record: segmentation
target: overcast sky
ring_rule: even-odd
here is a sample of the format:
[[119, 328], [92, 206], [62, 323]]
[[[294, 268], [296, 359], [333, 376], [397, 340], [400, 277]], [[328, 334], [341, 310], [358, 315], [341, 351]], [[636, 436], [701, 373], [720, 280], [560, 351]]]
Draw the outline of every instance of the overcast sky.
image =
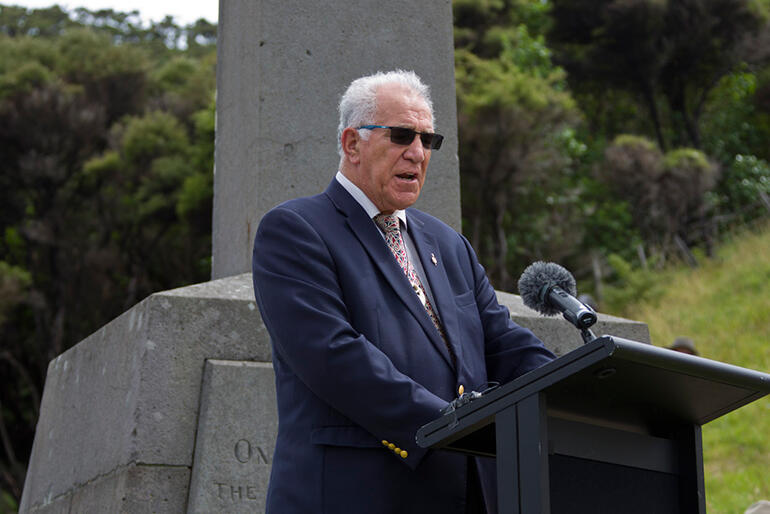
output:
[[71, 11], [78, 7], [83, 7], [93, 10], [110, 8], [117, 11], [127, 12], [138, 10], [143, 20], [150, 20], [157, 21], [161, 20], [167, 15], [173, 16], [179, 25], [186, 25], [195, 21], [200, 18], [204, 18], [209, 21], [214, 22], [218, 21], [218, 12], [219, 0], [64, 0], [60, 1], [50, 0], [0, 0], [3, 5], [18, 5], [29, 8], [49, 7], [56, 4], [60, 5], [66, 10]]

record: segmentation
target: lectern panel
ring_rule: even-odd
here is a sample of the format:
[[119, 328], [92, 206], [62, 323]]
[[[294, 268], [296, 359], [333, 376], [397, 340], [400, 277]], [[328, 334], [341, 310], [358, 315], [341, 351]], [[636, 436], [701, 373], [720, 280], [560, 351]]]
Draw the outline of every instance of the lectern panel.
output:
[[678, 476], [649, 470], [559, 455], [551, 455], [549, 459], [550, 477], [551, 512], [555, 514], [565, 513], [576, 514], [616, 514], [621, 512], [625, 514], [680, 514], [680, 485]]

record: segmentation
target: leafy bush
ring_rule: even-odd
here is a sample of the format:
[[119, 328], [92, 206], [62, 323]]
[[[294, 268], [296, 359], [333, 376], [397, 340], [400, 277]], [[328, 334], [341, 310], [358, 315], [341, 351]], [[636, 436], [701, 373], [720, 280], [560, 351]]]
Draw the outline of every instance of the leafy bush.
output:
[[735, 213], [744, 221], [750, 221], [768, 212], [768, 206], [763, 204], [761, 195], [770, 195], [770, 163], [751, 155], [739, 155], [735, 156], [730, 166], [726, 170], [718, 186], [716, 193], [719, 210], [723, 213]]
[[630, 135], [617, 136], [605, 152], [605, 159], [598, 171], [599, 178], [607, 183], [612, 191], [619, 199], [628, 202], [633, 222], [648, 245], [663, 256], [676, 248], [675, 240], [684, 241], [692, 231], [707, 229], [706, 217], [710, 203], [708, 194], [715, 186], [719, 173], [719, 167], [702, 152], [691, 148], [679, 148], [663, 154], [654, 143], [642, 137]]

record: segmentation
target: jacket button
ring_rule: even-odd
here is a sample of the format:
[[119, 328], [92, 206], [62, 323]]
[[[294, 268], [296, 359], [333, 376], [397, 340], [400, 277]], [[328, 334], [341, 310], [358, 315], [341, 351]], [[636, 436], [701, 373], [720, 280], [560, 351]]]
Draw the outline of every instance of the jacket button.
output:
[[400, 458], [407, 458], [408, 454], [409, 453], [405, 450], [402, 450], [399, 455], [402, 457]]
[[390, 443], [386, 440], [382, 440], [382, 445], [387, 447], [389, 444]]
[[389, 449], [393, 450], [395, 448], [395, 444], [391, 443], [390, 443], [387, 445]]

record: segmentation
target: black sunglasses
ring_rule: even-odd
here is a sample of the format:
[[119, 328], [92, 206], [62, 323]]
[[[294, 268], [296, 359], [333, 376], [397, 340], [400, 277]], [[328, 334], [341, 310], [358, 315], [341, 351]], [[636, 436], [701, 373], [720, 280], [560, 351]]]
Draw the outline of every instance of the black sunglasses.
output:
[[415, 135], [419, 135], [422, 144], [425, 149], [439, 150], [444, 138], [441, 134], [431, 133], [419, 132], [409, 128], [377, 125], [363, 125], [356, 128], [369, 130], [379, 128], [386, 129], [390, 129], [390, 139], [392, 143], [400, 145], [411, 145], [414, 140]]

